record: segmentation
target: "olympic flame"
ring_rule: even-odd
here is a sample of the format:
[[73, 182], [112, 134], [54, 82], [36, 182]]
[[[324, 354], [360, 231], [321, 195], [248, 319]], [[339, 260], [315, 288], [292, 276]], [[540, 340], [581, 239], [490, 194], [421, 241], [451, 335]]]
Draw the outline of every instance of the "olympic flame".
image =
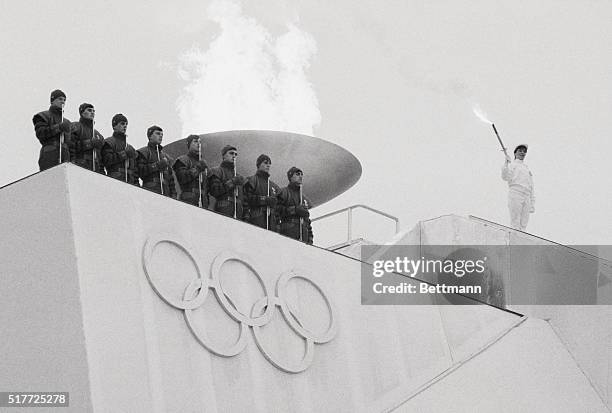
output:
[[483, 122], [488, 124], [492, 127], [498, 141], [500, 145], [502, 150], [507, 158], [510, 158], [507, 152], [507, 148], [504, 145], [495, 125], [492, 121], [490, 121], [484, 112], [479, 105], [475, 104], [473, 108], [473, 113]]
[[474, 105], [474, 107], [472, 110], [478, 119], [479, 119], [485, 123], [487, 123], [490, 125], [494, 124], [489, 119], [480, 106], [481, 105]]
[[489, 120], [487, 116], [484, 112], [480, 107], [479, 105], [474, 105], [473, 110], [473, 112], [481, 121], [490, 125], [493, 125], [493, 122]]

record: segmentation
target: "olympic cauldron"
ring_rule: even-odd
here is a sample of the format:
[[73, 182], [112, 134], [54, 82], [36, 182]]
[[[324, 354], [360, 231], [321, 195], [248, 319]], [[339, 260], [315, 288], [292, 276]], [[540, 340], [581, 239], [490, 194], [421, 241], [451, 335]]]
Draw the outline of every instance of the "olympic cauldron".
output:
[[[361, 165], [357, 158], [344, 148], [322, 139], [300, 134], [278, 131], [254, 130], [236, 130], [203, 134], [199, 135], [202, 143], [202, 157], [211, 168], [221, 163], [221, 149], [229, 143], [238, 149], [237, 172], [246, 177], [254, 174], [256, 167], [256, 159], [261, 154], [267, 154], [272, 159], [271, 179], [283, 188], [287, 183], [286, 171], [294, 165], [304, 171], [304, 191], [316, 207], [334, 198], [347, 190], [359, 180], [362, 170]], [[165, 145], [165, 151], [175, 159], [187, 152], [186, 138]]]

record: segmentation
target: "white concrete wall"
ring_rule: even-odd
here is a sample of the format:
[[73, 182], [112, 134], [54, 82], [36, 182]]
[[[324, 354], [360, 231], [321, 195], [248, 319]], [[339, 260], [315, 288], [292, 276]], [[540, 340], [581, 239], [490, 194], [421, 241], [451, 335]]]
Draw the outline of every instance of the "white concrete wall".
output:
[[[14, 244], [2, 253], [2, 296], [10, 298], [0, 304], [3, 319], [1, 347], [6, 357], [0, 358], [0, 389], [70, 391], [75, 411], [117, 412], [268, 411], [324, 411], [329, 412], [382, 411], [395, 408], [436, 378], [470, 359], [475, 360], [505, 340], [504, 334], [522, 321], [518, 316], [488, 306], [361, 306], [360, 262], [304, 244], [89, 172], [69, 164], [35, 176], [0, 191], [2, 217], [17, 216], [2, 234], [2, 244]], [[248, 314], [254, 302], [265, 295], [253, 271], [257, 271], [271, 298], [278, 294], [274, 287], [281, 274], [292, 270], [319, 285], [332, 304], [338, 328], [334, 339], [325, 344], [315, 344], [313, 361], [305, 371], [291, 375], [270, 364], [254, 340], [251, 327], [245, 327], [246, 347], [235, 357], [221, 357], [204, 348], [185, 322], [188, 313], [195, 333], [213, 347], [227, 348], [237, 341], [239, 324], [224, 312], [212, 290], [196, 310], [186, 312], [170, 306], [153, 290], [152, 283], [168, 301], [180, 301], [186, 287], [200, 276], [203, 281], [210, 278], [215, 257], [228, 252], [248, 263], [253, 269], [234, 259], [220, 268], [221, 286], [240, 312]], [[291, 280], [287, 290], [287, 301], [306, 329], [316, 335], [325, 331], [330, 321], [325, 302], [313, 286], [304, 280]], [[275, 309], [270, 322], [261, 327], [261, 342], [269, 355], [281, 363], [295, 365], [302, 361], [305, 344]], [[506, 367], [522, 357], [520, 341], [503, 355]], [[555, 374], [555, 365], [545, 362], [532, 368], [544, 375]], [[144, 247], [155, 239], [170, 240], [150, 250]], [[590, 400], [595, 393], [587, 389], [578, 396]], [[516, 380], [524, 380], [521, 372], [505, 372]], [[468, 378], [476, 384], [484, 378], [474, 373]], [[31, 202], [33, 194], [45, 193], [39, 202]], [[502, 397], [518, 404], [520, 395]], [[28, 331], [18, 329], [25, 324], [35, 325]]]
[[0, 391], [21, 391], [70, 392], [70, 411], [79, 412], [90, 411], [92, 407], [89, 380], [85, 337], [83, 329], [81, 298], [79, 278], [65, 169], [55, 168], [43, 174], [37, 174], [26, 179], [0, 189], [0, 246]]
[[[542, 413], [573, 412], [605, 413], [609, 411], [592, 389], [586, 378], [577, 368], [566, 348], [558, 341], [557, 337], [548, 324], [541, 320], [530, 319], [513, 330], [496, 345], [491, 347], [480, 356], [466, 362], [462, 367], [451, 372], [398, 408], [397, 412], [509, 413], [522, 412], [538, 412]], [[555, 366], [552, 370], [542, 367]]]
[[[511, 305], [510, 308], [528, 316], [547, 320], [553, 329], [609, 408], [612, 407], [612, 305]], [[449, 215], [422, 222], [410, 231], [394, 241], [398, 244], [413, 244], [421, 242], [425, 245], [551, 245], [548, 241], [496, 225], [455, 215]], [[556, 286], [554, 278], [542, 279], [541, 274], [530, 275], [518, 273], [512, 280], [507, 272], [503, 274], [507, 287], [507, 293], [512, 295], [508, 301], [519, 300], [518, 296], [525, 297], [534, 296], [537, 289], [554, 293], [555, 286], [566, 290], [565, 286]], [[610, 269], [607, 263], [601, 262], [597, 268], [588, 257], [578, 256], [574, 258], [580, 263], [584, 262], [586, 267], [574, 276], [603, 277], [610, 277]], [[609, 303], [612, 296], [612, 284], [604, 282], [594, 283], [589, 280], [589, 285], [596, 286], [598, 302]], [[573, 260], [574, 252], [568, 250], [568, 259]], [[528, 282], [533, 278], [533, 283]]]
[[[516, 322], [516, 316], [489, 308], [465, 309], [462, 314], [430, 306], [400, 307], [367, 307], [360, 304], [360, 263], [215, 214], [79, 170], [71, 167], [69, 174], [72, 214], [82, 287], [84, 317], [91, 374], [93, 405], [109, 408], [119, 399], [131, 409], [143, 406], [149, 411], [370, 411], [390, 406], [404, 395], [447, 369], [463, 357], [476, 351]], [[230, 250], [242, 255], [256, 268], [271, 291], [280, 274], [293, 269], [304, 274], [321, 286], [335, 306], [339, 326], [336, 338], [329, 343], [315, 346], [315, 356], [311, 367], [303, 373], [288, 374], [271, 365], [258, 350], [251, 333], [247, 334], [248, 344], [244, 352], [232, 358], [215, 356], [199, 345], [185, 323], [182, 312], [164, 303], [152, 289], [144, 273], [141, 256], [145, 241], [160, 234], [177, 241], [191, 252], [204, 278], [209, 278], [211, 261], [221, 252]], [[193, 265], [182, 251], [169, 244], [162, 245], [151, 260], [152, 276], [170, 296], [179, 299], [185, 287], [196, 275]], [[252, 273], [239, 263], [228, 263], [223, 280], [240, 310], [247, 314], [253, 302], [262, 295]], [[198, 314], [199, 328], [209, 332], [210, 339], [220, 344], [233, 342], [237, 335], [237, 323], [227, 317], [211, 294]], [[272, 352], [289, 361], [300, 360], [303, 344], [277, 314], [270, 326], [263, 328]], [[299, 315], [323, 331], [328, 314], [318, 295], [301, 282], [295, 303]], [[92, 226], [94, 211], [103, 211], [104, 219]]]

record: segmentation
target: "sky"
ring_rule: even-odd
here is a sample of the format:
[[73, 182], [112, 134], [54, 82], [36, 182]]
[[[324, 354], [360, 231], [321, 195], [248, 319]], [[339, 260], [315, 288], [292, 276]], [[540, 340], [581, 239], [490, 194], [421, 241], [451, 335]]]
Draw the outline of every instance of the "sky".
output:
[[[34, 114], [48, 108], [50, 91], [59, 88], [67, 93], [66, 117], [77, 121], [79, 103], [90, 102], [96, 106], [96, 126], [106, 137], [112, 133], [110, 119], [119, 111], [129, 118], [128, 140], [138, 147], [146, 145], [146, 127], [156, 123], [164, 128], [166, 144], [191, 134], [237, 129], [271, 129], [308, 134], [339, 144], [354, 154], [362, 163], [363, 176], [353, 188], [312, 212], [315, 216], [359, 202], [399, 217], [403, 229], [409, 229], [419, 221], [446, 214], [475, 215], [507, 225], [507, 185], [499, 177], [504, 158], [491, 127], [474, 116], [473, 109], [477, 104], [496, 125], [507, 147], [529, 143], [526, 161], [534, 176], [537, 202], [527, 231], [566, 244], [611, 244], [612, 218], [612, 47], [612, 3], [598, 0], [576, 2], [543, 0], [537, 2], [439, 1], [292, 1], [186, 0], [179, 5], [161, 1], [87, 2], [64, 0], [60, 2], [4, 2], [0, 19], [3, 98], [0, 102], [0, 123], [5, 131], [0, 138], [0, 186], [36, 172], [39, 147], [31, 120]], [[372, 238], [392, 236], [392, 226], [364, 214], [355, 215], [356, 235], [387, 231]]]

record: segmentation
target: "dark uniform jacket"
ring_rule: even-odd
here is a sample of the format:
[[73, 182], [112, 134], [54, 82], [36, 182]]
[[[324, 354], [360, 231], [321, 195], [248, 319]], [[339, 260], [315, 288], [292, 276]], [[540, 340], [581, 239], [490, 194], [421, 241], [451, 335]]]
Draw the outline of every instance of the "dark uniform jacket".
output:
[[102, 156], [103, 164], [107, 171], [107, 175], [119, 180], [126, 181], [126, 171], [125, 166], [127, 160], [127, 182], [139, 186], [138, 176], [135, 158], [129, 158], [125, 150], [129, 148], [136, 153], [133, 147], [127, 143], [125, 134], [115, 132], [111, 137], [106, 138], [102, 150]]
[[[161, 177], [163, 180], [163, 194], [172, 198], [177, 197], [173, 173], [171, 168], [172, 160], [168, 155], [163, 152], [163, 147], [159, 144], [159, 158], [158, 155], [158, 145], [150, 142], [148, 145], [138, 150], [138, 156], [136, 160], [138, 172], [138, 174], [142, 181], [142, 187], [148, 190], [161, 194]], [[159, 164], [160, 159], [165, 159], [167, 163], [165, 168], [161, 171]]]
[[[36, 135], [42, 146], [40, 152], [38, 163], [41, 171], [59, 164], [59, 155], [60, 137], [62, 133], [60, 130], [60, 125], [62, 122], [62, 109], [54, 106], [50, 106], [49, 110], [41, 112], [35, 115], [32, 120], [34, 125]], [[62, 150], [62, 162], [70, 162], [69, 144], [70, 134], [64, 133], [64, 144]], [[70, 123], [69, 119], [63, 118], [64, 122]]]
[[102, 160], [101, 149], [104, 143], [104, 137], [98, 131], [93, 129], [93, 120], [81, 117], [79, 121], [72, 123], [69, 146], [70, 152], [70, 158], [73, 163], [83, 167], [100, 173], [104, 173], [104, 169], [102, 165]]
[[[201, 197], [203, 209], [208, 207], [207, 180], [206, 171], [198, 169], [199, 156], [190, 152], [177, 158], [173, 167], [181, 192], [179, 200], [198, 206], [199, 204], [199, 198]], [[200, 173], [202, 176], [202, 185], [200, 188]]]
[[244, 202], [243, 191], [243, 186], [233, 186], [230, 182], [234, 177], [234, 163], [227, 161], [223, 161], [219, 167], [211, 168], [208, 178], [208, 184], [209, 192], [216, 200], [214, 210], [224, 215], [234, 217], [234, 204], [236, 204], [236, 219], [244, 219], [247, 214], [247, 206]]
[[[302, 223], [300, 226], [300, 218], [295, 208], [300, 206], [300, 185], [291, 182], [287, 187], [282, 188], [278, 196], [278, 201], [277, 210], [281, 220], [280, 229], [280, 233], [295, 239], [300, 239], [300, 232], [302, 241], [312, 245], [313, 242], [313, 235], [310, 217], [302, 217]], [[301, 206], [307, 210], [311, 208], [312, 204], [308, 198], [302, 195], [302, 201]]]
[[[246, 200], [249, 206], [249, 222], [262, 228], [266, 228], [278, 232], [278, 222], [276, 210], [277, 196], [280, 191], [280, 187], [275, 183], [269, 179], [269, 173], [262, 171], [258, 171], [252, 176], [248, 177], [244, 185], [244, 191]], [[270, 206], [266, 199], [270, 197], [273, 197], [273, 206]]]

